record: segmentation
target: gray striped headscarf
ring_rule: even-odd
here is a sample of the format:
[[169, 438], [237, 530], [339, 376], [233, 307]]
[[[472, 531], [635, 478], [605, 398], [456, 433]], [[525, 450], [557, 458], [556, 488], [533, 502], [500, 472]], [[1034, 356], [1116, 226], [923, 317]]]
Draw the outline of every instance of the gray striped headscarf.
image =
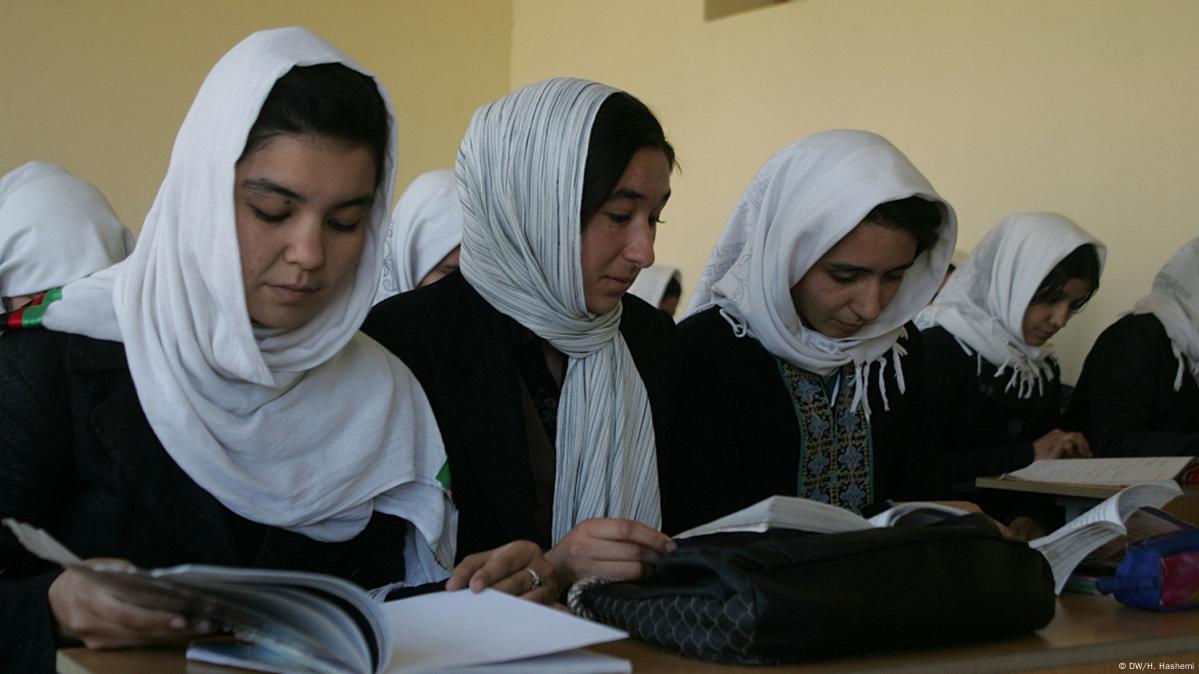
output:
[[628, 518], [659, 529], [661, 517], [652, 415], [645, 387], [620, 330], [621, 305], [604, 315], [591, 314], [586, 308], [581, 269], [581, 203], [585, 165], [591, 127], [599, 107], [616, 89], [580, 79], [559, 78], [532, 84], [477, 110], [457, 155], [456, 171], [464, 218], [461, 273], [489, 304], [542, 338], [569, 358], [558, 413], [553, 529], [555, 544], [579, 522], [592, 517]]

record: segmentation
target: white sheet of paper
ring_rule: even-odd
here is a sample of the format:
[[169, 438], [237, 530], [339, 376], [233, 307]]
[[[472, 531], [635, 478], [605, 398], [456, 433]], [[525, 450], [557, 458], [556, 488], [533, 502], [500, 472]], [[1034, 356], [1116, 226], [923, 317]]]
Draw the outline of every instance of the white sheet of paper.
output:
[[388, 673], [395, 674], [430, 671], [510, 661], [580, 648], [627, 637], [625, 632], [576, 617], [568, 613], [491, 590], [476, 594], [463, 590], [422, 595], [383, 604], [391, 625], [394, 647]]

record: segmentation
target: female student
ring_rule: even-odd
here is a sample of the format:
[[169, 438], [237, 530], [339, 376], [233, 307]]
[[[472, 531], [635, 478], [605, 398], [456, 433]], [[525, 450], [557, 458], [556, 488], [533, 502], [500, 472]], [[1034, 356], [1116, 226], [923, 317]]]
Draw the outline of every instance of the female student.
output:
[[[339, 574], [369, 588], [397, 581], [417, 583], [443, 579], [453, 557], [454, 511], [438, 478], [446, 459], [427, 399], [405, 365], [357, 330], [376, 290], [394, 163], [394, 123], [380, 86], [342, 53], [305, 30], [293, 28], [253, 34], [224, 56], [208, 75], [181, 127], [166, 175], [133, 254], [123, 264], [63, 288], [61, 299], [47, 306], [41, 329], [9, 333], [0, 342], [0, 464], [4, 465], [0, 515], [43, 527], [83, 558], [118, 557], [146, 567], [187, 562], [293, 568]], [[79, 639], [92, 648], [142, 644], [206, 631], [213, 626], [134, 606], [99, 588], [76, 571], [51, 568], [27, 555], [6, 530], [0, 534], [0, 660], [15, 671], [49, 670], [55, 647]], [[552, 578], [552, 564], [529, 558], [536, 572]]]
[[629, 293], [642, 299], [651, 305], [656, 307], [672, 320], [676, 312], [681, 294], [681, 273], [677, 268], [666, 266], [653, 266], [640, 272], [636, 280], [630, 288]]
[[380, 285], [375, 302], [434, 282], [458, 269], [459, 248], [462, 236], [462, 215], [453, 171], [437, 170], [419, 176], [400, 197], [394, 210], [389, 229]]
[[124, 259], [133, 248], [133, 236], [112, 211], [107, 201], [97, 188], [56, 165], [34, 161], [18, 167], [0, 179], [0, 295], [3, 299], [5, 311], [14, 311], [31, 303], [40, 293], [79, 279]]
[[[456, 168], [464, 217], [461, 270], [432, 285], [385, 301], [373, 310], [363, 330], [410, 364], [429, 397], [447, 445], [452, 491], [460, 514], [459, 553], [468, 555], [518, 538], [536, 542], [554, 563], [564, 584], [584, 575], [639, 577], [643, 563], [674, 546], [657, 528], [661, 525], [657, 447], [669, 441], [672, 385], [668, 356], [674, 325], [656, 309], [625, 293], [640, 271], [652, 264], [655, 228], [669, 195], [674, 154], [653, 114], [636, 98], [598, 83], [562, 78], [532, 84], [476, 111], [460, 148]], [[485, 563], [485, 557], [471, 557], [462, 569]]]
[[784, 147], [765, 164], [743, 194], [713, 252], [679, 333], [683, 409], [691, 432], [690, 495], [675, 502], [684, 506], [689, 525], [701, 523], [776, 494], [797, 495], [864, 512], [882, 500], [911, 494], [929, 498], [910, 475], [922, 466], [914, 454], [921, 445], [919, 336], [908, 322], [935, 294], [954, 250], [956, 222], [953, 212], [903, 154], [882, 137], [862, 131], [826, 131]]
[[1131, 311], [1102, 332], [1088, 355], [1071, 403], [1070, 419], [1085, 431], [1096, 456], [1199, 455], [1199, 260], [1199, 237], [1183, 245], [1157, 274], [1150, 294], [1138, 301]]
[[[993, 227], [933, 302], [915, 321], [922, 331], [929, 428], [945, 434], [936, 444], [943, 449], [942, 466], [948, 479], [961, 490], [973, 492], [973, 479], [1018, 469], [1037, 459], [1090, 457], [1088, 443], [1080, 433], [1062, 431], [1060, 373], [1050, 340], [1096, 292], [1106, 252], [1104, 246], [1070, 220], [1050, 213], [1012, 214]], [[1005, 522], [1034, 504], [988, 498], [987, 493], [977, 492], [974, 499], [990, 514]]]

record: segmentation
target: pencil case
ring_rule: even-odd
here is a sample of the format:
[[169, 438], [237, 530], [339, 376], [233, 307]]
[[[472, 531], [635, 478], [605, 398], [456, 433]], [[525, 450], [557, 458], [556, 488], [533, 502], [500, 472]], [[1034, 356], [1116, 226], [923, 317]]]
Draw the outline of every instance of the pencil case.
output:
[[1128, 606], [1159, 611], [1176, 611], [1199, 607], [1199, 528], [1183, 531], [1142, 541], [1129, 545], [1114, 578], [1099, 580], [1098, 587], [1103, 594], [1113, 594], [1117, 600]]

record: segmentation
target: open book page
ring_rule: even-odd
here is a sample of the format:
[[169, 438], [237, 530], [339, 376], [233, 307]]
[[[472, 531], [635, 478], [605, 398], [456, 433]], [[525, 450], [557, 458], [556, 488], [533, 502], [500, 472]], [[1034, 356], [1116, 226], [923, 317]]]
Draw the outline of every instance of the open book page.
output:
[[239, 638], [268, 648], [306, 670], [331, 674], [359, 673], [368, 674], [381, 670], [392, 650], [384, 612], [362, 589], [341, 579], [312, 573], [190, 565], [149, 571], [122, 564], [84, 564], [45, 531], [11, 520], [4, 521], [31, 553], [86, 575], [128, 603], [230, 626]]
[[869, 522], [876, 527], [917, 526], [923, 526], [936, 523], [959, 516], [970, 514], [966, 511], [952, 506], [937, 503], [923, 502], [906, 502], [895, 506], [870, 518]]
[[1028, 544], [1043, 554], [1049, 562], [1054, 575], [1057, 592], [1061, 592], [1069, 575], [1077, 565], [1093, 551], [1113, 539], [1126, 534], [1125, 522], [1133, 512], [1142, 507], [1159, 508], [1183, 493], [1178, 484], [1171, 481], [1158, 481], [1134, 485], [1126, 488], [1047, 536], [1033, 540]]
[[676, 535], [676, 539], [730, 532], [762, 532], [776, 528], [792, 529], [817, 533], [838, 533], [872, 528], [872, 523], [852, 512], [836, 506], [798, 497], [775, 495], [753, 505]]
[[[460, 668], [487, 664], [520, 661], [524, 666], [520, 671], [534, 671], [532, 658], [625, 638], [627, 633], [574, 616], [568, 613], [491, 590], [476, 594], [465, 590], [421, 595], [384, 604], [395, 641], [389, 672], [393, 674]], [[542, 671], [560, 671], [552, 668]]]
[[1008, 479], [1081, 485], [1114, 486], [1125, 486], [1142, 482], [1176, 479], [1194, 459], [1194, 457], [1140, 457], [1136, 458], [1102, 458], [1038, 460], [1026, 467], [1003, 475], [1003, 479]]
[[[232, 600], [259, 606], [273, 616], [287, 616], [289, 625], [294, 623], [299, 631], [306, 634], [319, 634], [326, 647], [334, 645], [333, 652], [360, 654], [355, 666], [365, 672], [384, 667], [392, 647], [387, 615], [381, 605], [354, 584], [338, 577], [294, 571], [235, 568], [193, 565], [151, 571], [154, 577], [168, 579], [199, 592], [220, 593]], [[341, 604], [341, 610], [331, 610], [330, 604]]]

